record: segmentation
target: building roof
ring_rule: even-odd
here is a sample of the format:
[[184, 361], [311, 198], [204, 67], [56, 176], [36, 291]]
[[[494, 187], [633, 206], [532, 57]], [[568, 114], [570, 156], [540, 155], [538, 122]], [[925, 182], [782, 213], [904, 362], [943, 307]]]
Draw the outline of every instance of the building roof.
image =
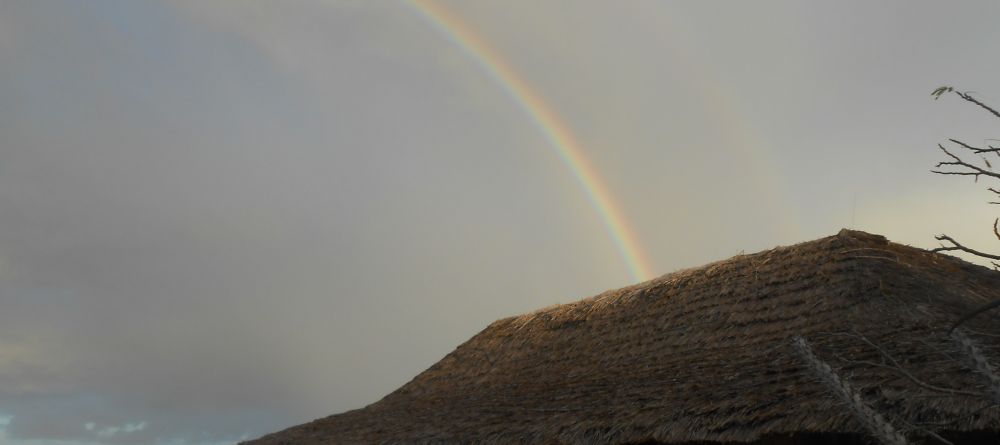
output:
[[[965, 366], [947, 333], [947, 326], [968, 310], [1000, 297], [1000, 273], [948, 256], [889, 242], [884, 237], [845, 229], [835, 236], [751, 254], [681, 271], [573, 303], [545, 308], [528, 314], [498, 320], [399, 389], [367, 407], [323, 418], [248, 442], [253, 445], [359, 443], [677, 443], [697, 441], [750, 442], [767, 436], [794, 433], [864, 433], [864, 427], [810, 368], [793, 346], [793, 337], [800, 336], [876, 409], [891, 418], [928, 424], [953, 422], [933, 428], [960, 431], [998, 430], [1000, 409], [975, 397], [932, 390], [938, 386], [988, 394], [988, 381]], [[1000, 364], [1000, 332], [996, 323], [982, 316], [965, 327], [994, 363]], [[904, 372], [893, 368], [887, 356], [897, 360]]]

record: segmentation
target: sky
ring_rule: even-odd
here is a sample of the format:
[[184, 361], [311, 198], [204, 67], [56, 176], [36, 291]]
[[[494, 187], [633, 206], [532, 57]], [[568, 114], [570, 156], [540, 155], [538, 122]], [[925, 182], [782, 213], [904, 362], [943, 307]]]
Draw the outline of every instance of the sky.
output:
[[[0, 1], [0, 254], [0, 445], [226, 444], [376, 402], [497, 319], [579, 299], [683, 268], [834, 234], [845, 226], [885, 235], [894, 241], [930, 249], [941, 232], [987, 250], [1000, 250], [989, 229], [997, 212], [983, 183], [928, 173], [942, 157], [935, 145], [953, 136], [978, 145], [1000, 136], [997, 119], [952, 95], [933, 101], [931, 90], [948, 84], [1000, 106], [998, 2], [859, 2], [445, 1], [111, 1]], [[575, 141], [573, 159], [553, 136], [553, 122]], [[633, 238], [633, 251], [623, 251], [616, 234]], [[571, 161], [585, 159], [590, 176], [582, 177]], [[629, 265], [630, 255], [651, 271], [647, 277]], [[593, 198], [597, 187], [605, 192], [607, 209]]]

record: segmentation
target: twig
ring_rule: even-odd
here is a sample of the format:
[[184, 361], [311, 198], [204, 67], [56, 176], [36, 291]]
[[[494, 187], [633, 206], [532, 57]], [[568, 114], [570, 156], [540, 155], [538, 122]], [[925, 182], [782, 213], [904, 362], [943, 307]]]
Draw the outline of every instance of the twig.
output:
[[966, 328], [963, 330], [967, 333], [968, 333], [972, 334], [977, 337], [983, 337], [1000, 338], [1000, 335], [996, 334], [987, 333], [970, 329]]
[[952, 244], [952, 246], [943, 246], [931, 250], [931, 252], [954, 251], [961, 251], [985, 258], [996, 260], [1000, 260], [1000, 255], [994, 255], [972, 249], [961, 244], [949, 236], [943, 234], [935, 237], [939, 241], [946, 241]]
[[915, 384], [925, 389], [951, 395], [958, 395], [976, 397], [982, 397], [982, 394], [974, 392], [941, 387], [923, 382], [904, 369], [898, 366], [890, 365], [864, 360], [857, 360], [842, 358], [845, 362], [855, 364], [862, 364], [892, 370], [902, 375]]
[[1000, 307], [1000, 300], [996, 300], [979, 307], [963, 315], [949, 328], [948, 332], [951, 333], [955, 331], [955, 329], [965, 322], [983, 313], [995, 308]]
[[953, 395], [960, 395], [976, 397], [983, 397], [980, 393], [936, 386], [922, 381], [904, 369], [900, 363], [889, 353], [863, 335], [856, 333], [834, 333], [830, 335], [838, 335], [849, 336], [860, 340], [872, 347], [880, 354], [883, 359], [889, 361], [892, 365], [881, 364], [868, 361], [855, 361], [860, 363], [892, 370], [902, 375], [919, 386], [926, 389]]
[[989, 404], [975, 410], [968, 414], [964, 416], [945, 422], [920, 422], [919, 425], [930, 426], [945, 426], [952, 425], [971, 418], [975, 416], [983, 411], [993, 408], [1000, 407], [1000, 405], [996, 404]]
[[845, 403], [854, 415], [869, 431], [875, 437], [887, 445], [907, 445], [906, 438], [880, 414], [876, 412], [862, 400], [861, 395], [852, 387], [850, 383], [843, 379], [834, 371], [830, 365], [816, 357], [806, 340], [800, 336], [794, 336], [793, 345], [803, 359], [821, 379], [825, 385]]
[[942, 161], [937, 163], [935, 167], [939, 168], [943, 166], [956, 166], [966, 168], [973, 171], [966, 172], [962, 171], [957, 172], [934, 170], [932, 170], [933, 173], [945, 175], [956, 175], [975, 176], [977, 180], [980, 175], [983, 175], [1000, 179], [1000, 174], [977, 166], [966, 162], [959, 157], [950, 152], [940, 144], [937, 146], [948, 156], [955, 160], [953, 161]]
[[916, 424], [910, 422], [904, 419], [897, 415], [890, 414], [895, 420], [904, 424], [908, 427], [909, 430], [917, 430], [936, 439], [937, 440], [947, 445], [956, 445], [939, 435], [933, 431]]
[[994, 152], [1000, 152], [1000, 148], [992, 147], [984, 149], [985, 148], [980, 148], [969, 145], [961, 141], [954, 139], [948, 139], [952, 142], [959, 145], [964, 147], [977, 154], [989, 153]]
[[989, 106], [977, 100], [967, 93], [957, 92], [959, 91], [954, 91], [956, 95], [960, 97], [965, 100], [975, 104], [983, 108], [988, 111], [996, 117], [1000, 118], [1000, 114], [995, 110]]

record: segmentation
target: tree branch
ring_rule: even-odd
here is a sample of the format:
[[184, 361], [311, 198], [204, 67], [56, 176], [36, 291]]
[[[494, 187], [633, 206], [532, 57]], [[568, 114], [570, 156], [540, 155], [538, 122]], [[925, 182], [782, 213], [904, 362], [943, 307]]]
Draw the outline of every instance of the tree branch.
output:
[[959, 91], [954, 91], [954, 93], [963, 99], [979, 106], [988, 111], [996, 117], [1000, 119], [1000, 112], [981, 102], [977, 100], [967, 93], [957, 92]]
[[983, 313], [1000, 306], [1000, 300], [997, 300], [986, 304], [969, 312], [962, 316], [951, 326], [949, 330], [949, 334], [962, 324], [967, 321]]
[[996, 404], [988, 404], [981, 407], [964, 416], [945, 422], [921, 422], [917, 425], [928, 426], [934, 426], [938, 427], [943, 426], [949, 426], [969, 419], [979, 414], [983, 411], [994, 408], [1000, 407], [1000, 405]]
[[948, 156], [955, 161], [943, 161], [936, 164], [936, 167], [952, 166], [962, 167], [973, 171], [965, 172], [955, 172], [932, 170], [933, 173], [945, 175], [958, 175], [975, 176], [977, 180], [980, 175], [988, 176], [1000, 179], [1000, 173], [990, 171], [966, 162], [946, 149], [940, 144], [937, 146]]
[[1000, 260], [1000, 256], [979, 251], [969, 248], [959, 243], [949, 236], [943, 234], [935, 237], [939, 241], [946, 241], [952, 244], [952, 246], [944, 246], [930, 250], [932, 252], [955, 251], [960, 251], [984, 258], [995, 260]]
[[855, 338], [867, 344], [876, 350], [884, 360], [888, 360], [891, 364], [884, 364], [868, 361], [847, 359], [844, 361], [868, 365], [887, 369], [891, 370], [905, 377], [918, 386], [925, 389], [951, 395], [959, 395], [977, 397], [982, 397], [981, 393], [937, 386], [922, 381], [906, 370], [902, 366], [892, 355], [860, 333], [839, 332], [841, 333], [832, 333], [829, 335], [841, 335]]
[[982, 148], [972, 146], [965, 143], [961, 141], [954, 139], [949, 139], [949, 141], [966, 148], [973, 152], [977, 154], [990, 153], [1000, 153], [1000, 148], [996, 147]]
[[[987, 190], [994, 193], [998, 195], [1000, 195], [1000, 190], [990, 187], [988, 187]], [[990, 201], [989, 204], [995, 204], [1000, 205], [1000, 201]]]

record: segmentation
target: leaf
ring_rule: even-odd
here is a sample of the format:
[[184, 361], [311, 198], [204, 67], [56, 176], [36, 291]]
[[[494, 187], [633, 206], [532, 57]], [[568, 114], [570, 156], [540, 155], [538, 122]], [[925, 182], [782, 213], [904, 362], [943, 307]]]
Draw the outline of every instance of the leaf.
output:
[[941, 86], [934, 90], [931, 94], [935, 99], [935, 100], [939, 99], [942, 94], [953, 91], [953, 88], [949, 86]]

